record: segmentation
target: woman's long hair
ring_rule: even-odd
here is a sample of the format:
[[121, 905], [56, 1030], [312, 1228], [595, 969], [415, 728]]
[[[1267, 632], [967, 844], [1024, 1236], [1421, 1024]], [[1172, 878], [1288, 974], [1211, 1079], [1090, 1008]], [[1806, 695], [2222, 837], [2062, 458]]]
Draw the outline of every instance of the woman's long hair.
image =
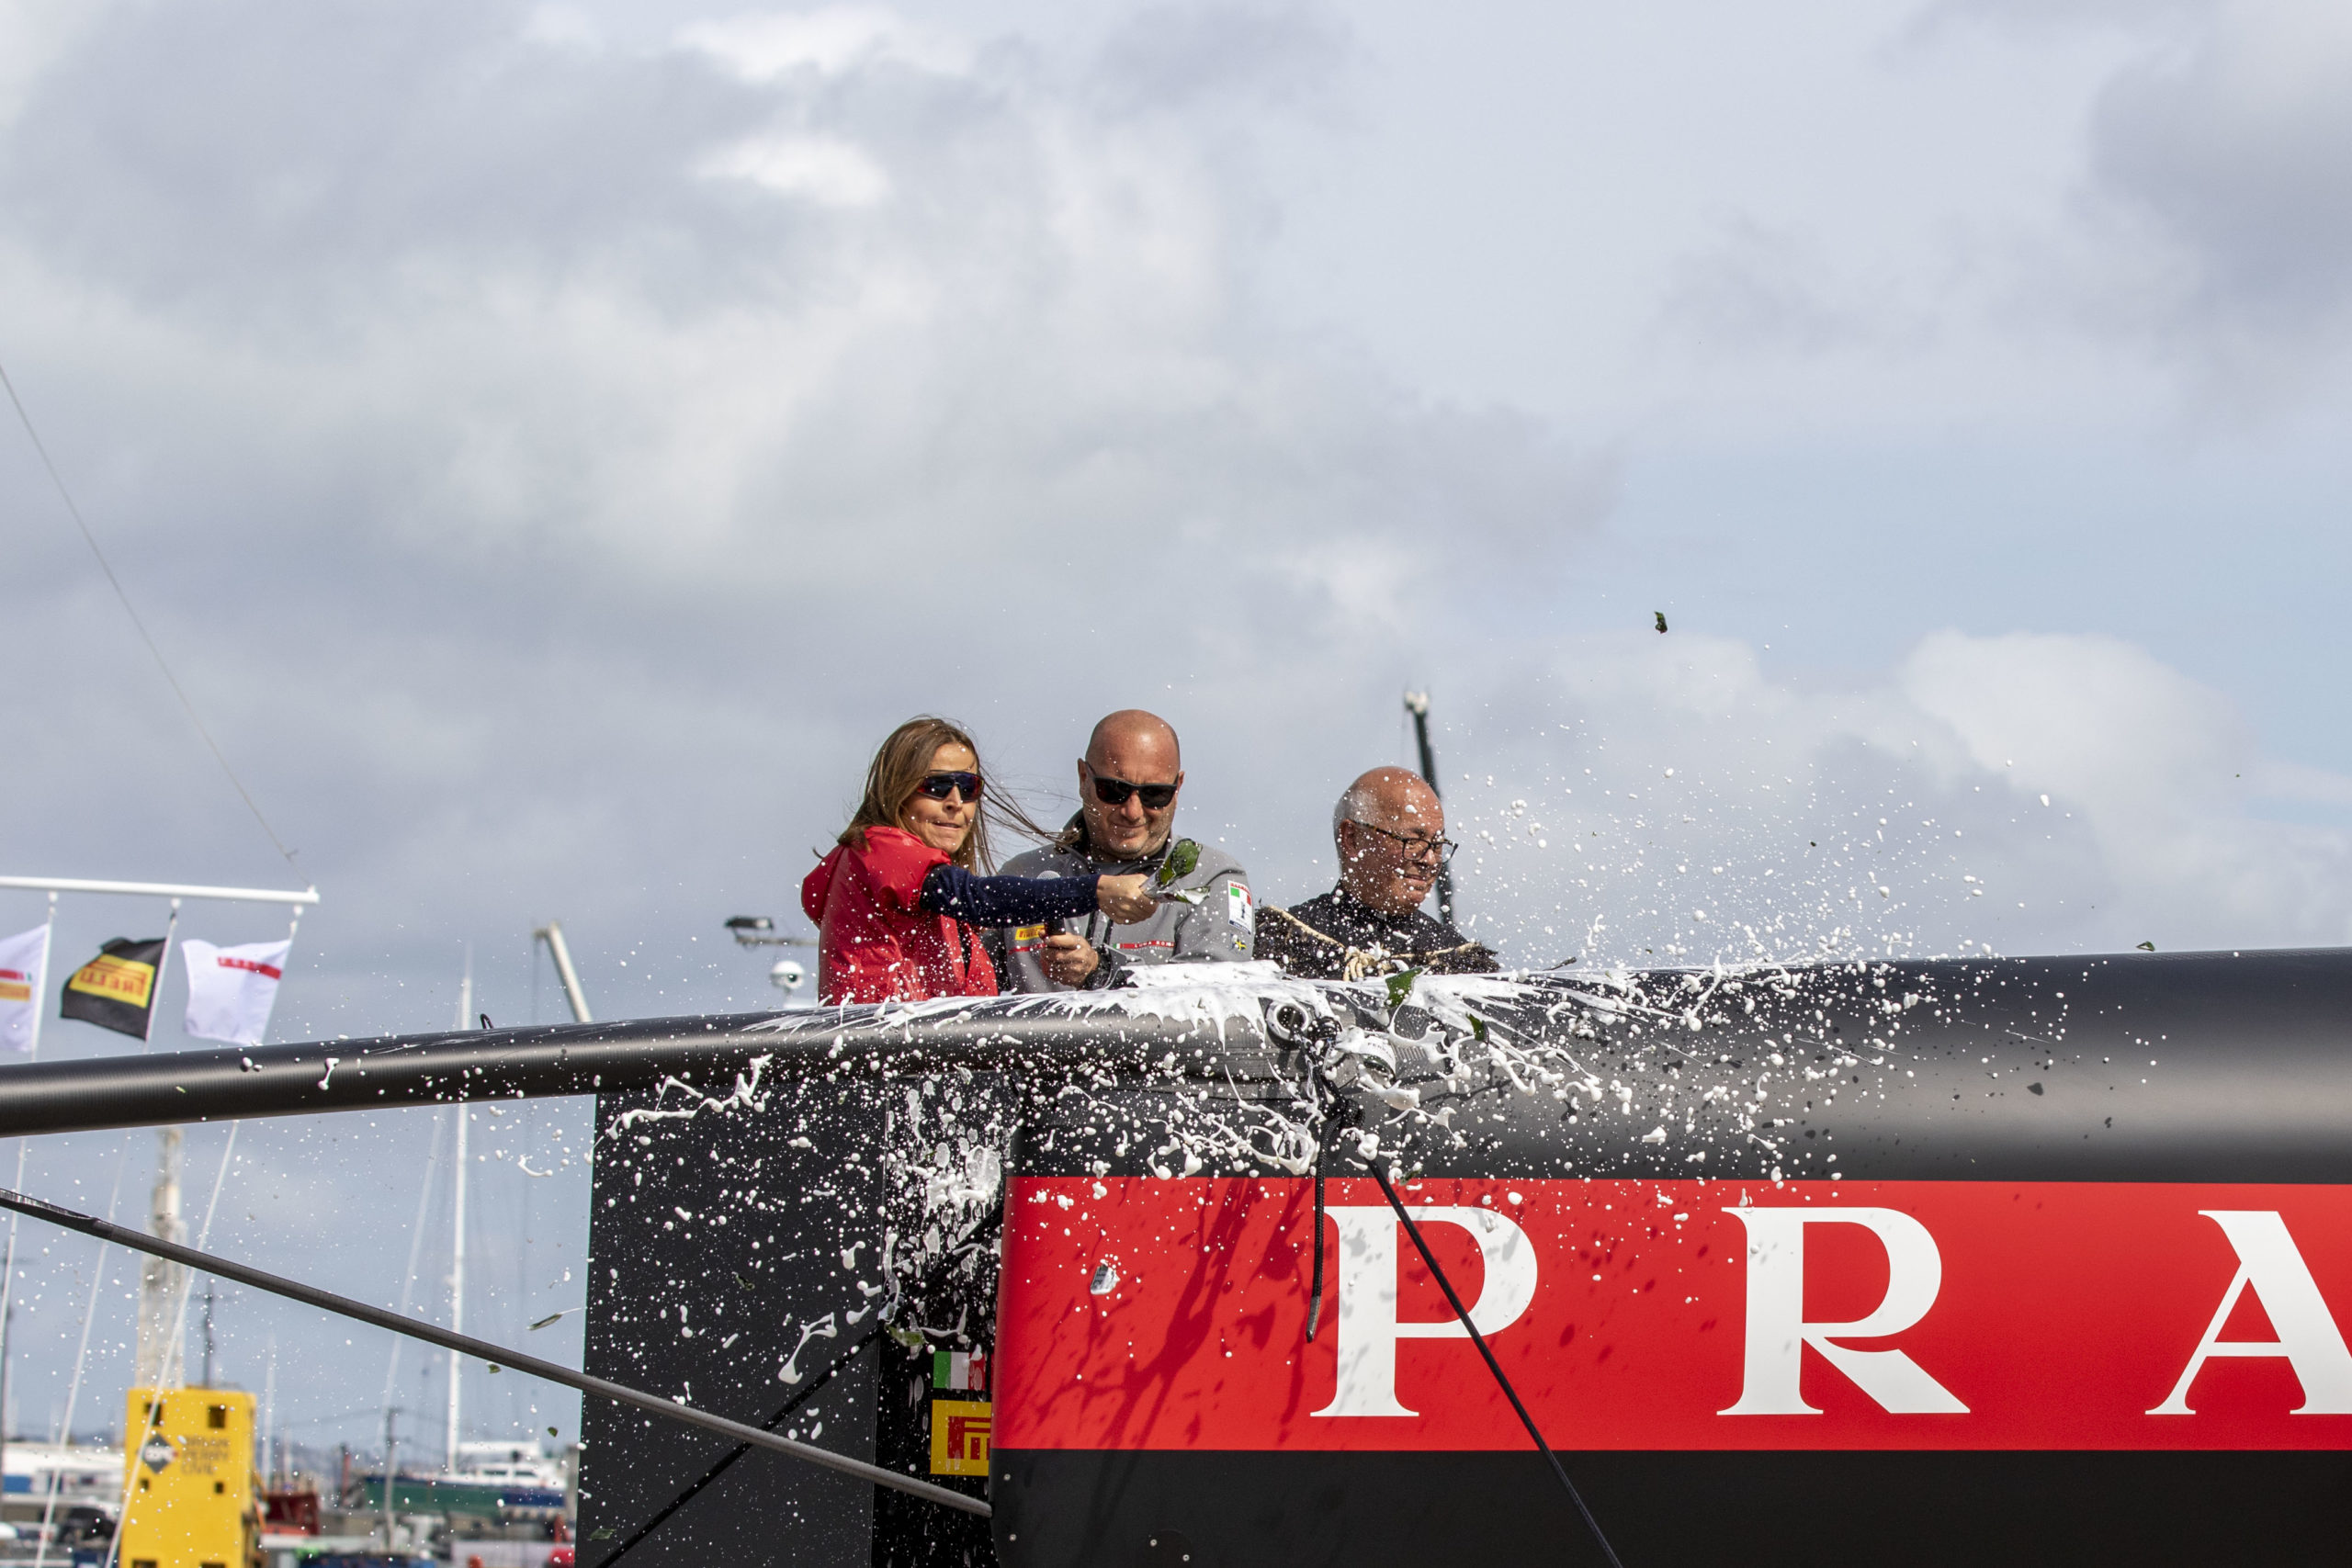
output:
[[[961, 726], [939, 716], [921, 716], [899, 726], [883, 742], [870, 761], [863, 798], [837, 842], [863, 849], [865, 829], [876, 826], [901, 827], [900, 816], [931, 769], [935, 753], [942, 746], [959, 745], [971, 750], [983, 781], [990, 779], [974, 739]], [[1045, 841], [1052, 836], [990, 782], [962, 846], [950, 858], [967, 870], [992, 871], [995, 863], [989, 840], [989, 821]]]

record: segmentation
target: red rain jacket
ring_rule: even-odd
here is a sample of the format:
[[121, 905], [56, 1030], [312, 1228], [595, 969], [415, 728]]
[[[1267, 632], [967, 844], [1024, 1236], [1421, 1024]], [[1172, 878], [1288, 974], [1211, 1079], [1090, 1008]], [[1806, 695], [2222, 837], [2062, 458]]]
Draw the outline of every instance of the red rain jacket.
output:
[[895, 826], [865, 829], [864, 848], [840, 844], [803, 880], [802, 907], [819, 929], [819, 996], [827, 1005], [999, 994], [995, 969], [974, 932], [958, 920], [925, 910], [918, 904], [922, 882], [933, 867], [951, 863], [950, 857]]

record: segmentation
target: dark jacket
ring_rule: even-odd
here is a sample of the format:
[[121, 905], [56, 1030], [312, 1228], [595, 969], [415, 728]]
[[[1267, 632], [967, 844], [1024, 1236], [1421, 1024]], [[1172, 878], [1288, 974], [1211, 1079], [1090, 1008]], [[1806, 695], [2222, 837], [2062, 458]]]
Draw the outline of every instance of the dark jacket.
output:
[[[1193, 842], [1194, 866], [1170, 885], [1176, 890], [1207, 894], [1201, 903], [1165, 902], [1148, 920], [1135, 925], [1114, 925], [1099, 913], [1069, 927], [1096, 948], [1102, 961], [1084, 988], [1114, 987], [1129, 967], [1170, 962], [1250, 960], [1255, 912], [1246, 870], [1220, 848], [1172, 836], [1157, 851], [1141, 860], [1122, 861], [1098, 857], [1086, 839], [1082, 812], [1074, 816], [1059, 842], [1016, 856], [1003, 867], [1006, 876], [1083, 878], [1110, 874], [1156, 874], [1177, 845]], [[1068, 990], [1046, 977], [1037, 956], [1050, 928], [1046, 921], [1008, 923], [986, 933], [986, 944], [1009, 990], [1030, 992]]]
[[1341, 887], [1283, 911], [1264, 911], [1257, 926], [1256, 957], [1276, 961], [1288, 974], [1304, 978], [1341, 980], [1420, 968], [1442, 974], [1490, 973], [1500, 968], [1494, 952], [1468, 939], [1448, 923], [1418, 909], [1403, 915], [1390, 915], [1371, 908]]

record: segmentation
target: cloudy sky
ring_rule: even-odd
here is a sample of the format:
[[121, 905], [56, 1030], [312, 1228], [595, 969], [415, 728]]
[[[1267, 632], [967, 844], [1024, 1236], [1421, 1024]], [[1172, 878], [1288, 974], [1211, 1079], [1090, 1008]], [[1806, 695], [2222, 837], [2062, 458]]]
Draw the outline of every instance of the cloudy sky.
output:
[[[2343, 943], [2352, 938], [2352, 698], [2340, 677], [2352, 330], [2352, 13], [2321, 0], [1726, 6], [1010, 4], [796, 10], [670, 6], [0, 0], [0, 360], [155, 640], [295, 863], [281, 860], [160, 676], [19, 428], [2, 427], [0, 871], [317, 886], [274, 1037], [407, 1032], [446, 1023], [469, 942], [494, 1020], [558, 1016], [529, 930], [562, 919], [601, 1015], [761, 1006], [765, 962], [724, 942], [726, 915], [784, 915], [883, 732], [925, 709], [975, 725], [999, 779], [1058, 812], [1086, 725], [1112, 705], [1154, 706], [1186, 736], [1188, 830], [1226, 841], [1281, 903], [1329, 886], [1328, 805], [1356, 771], [1408, 757], [1400, 692], [1430, 689], [1473, 928], [1521, 961]], [[400, 1296], [433, 1119], [247, 1127], [212, 1242], [363, 1295]], [[583, 1106], [548, 1105], [488, 1140], [473, 1324], [572, 1354], [577, 1318], [534, 1335], [523, 1324], [578, 1300]], [[275, 1335], [285, 1408], [305, 1441], [373, 1440], [385, 1348], [243, 1297], [221, 1312], [224, 1374], [257, 1387]], [[47, 1235], [26, 1279], [11, 1431], [58, 1425], [95, 1259]], [[27, 1183], [103, 1207], [126, 1145], [125, 1213], [144, 1201], [146, 1135], [41, 1143]], [[117, 1262], [75, 1426], [119, 1420], [129, 1316]], [[161, 906], [68, 898], [60, 956], [162, 928]], [[281, 914], [209, 908], [184, 929], [219, 942], [275, 935]], [[190, 1137], [191, 1208], [211, 1192], [224, 1134]], [[428, 1221], [416, 1302], [437, 1304], [446, 1223]], [[44, 1055], [100, 1054], [125, 1042], [52, 1023]], [[485, 1436], [532, 1417], [514, 1388], [477, 1407]], [[0, 893], [0, 931], [37, 922], [39, 897]], [[439, 1398], [409, 1359], [401, 1402]]]

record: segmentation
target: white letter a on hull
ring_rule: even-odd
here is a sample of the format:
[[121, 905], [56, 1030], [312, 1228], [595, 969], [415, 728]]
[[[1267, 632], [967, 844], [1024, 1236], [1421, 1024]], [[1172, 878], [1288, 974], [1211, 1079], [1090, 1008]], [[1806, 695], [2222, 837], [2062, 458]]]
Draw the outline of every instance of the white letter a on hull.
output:
[[[2204, 1363], [2212, 1357], [2285, 1357], [2302, 1385], [2306, 1400], [2294, 1414], [2352, 1414], [2352, 1357], [2312, 1277], [2277, 1211], [2199, 1211], [2222, 1227], [2240, 1260], [2238, 1270], [2171, 1395], [2148, 1415], [2191, 1415], [2187, 1393]], [[2218, 1337], [2246, 1289], [2254, 1289], [2278, 1337], [2272, 1341], [2221, 1341]]]

